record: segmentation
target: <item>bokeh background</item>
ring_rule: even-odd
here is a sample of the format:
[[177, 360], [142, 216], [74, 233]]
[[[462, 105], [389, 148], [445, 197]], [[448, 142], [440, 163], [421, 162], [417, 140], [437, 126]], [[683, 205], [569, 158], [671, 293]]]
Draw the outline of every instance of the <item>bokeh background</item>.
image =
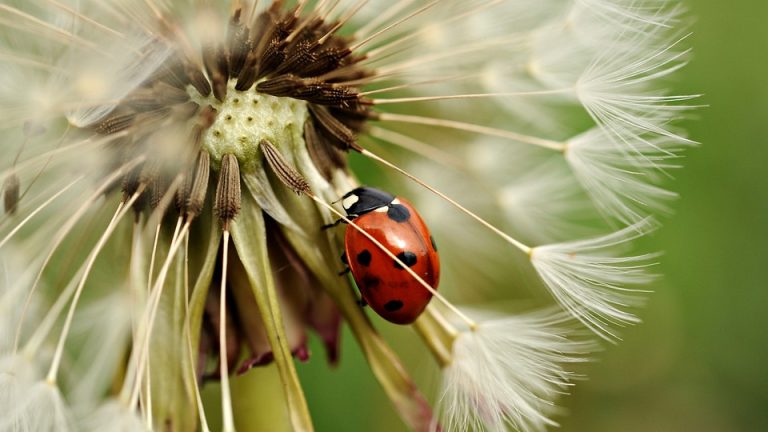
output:
[[[676, 172], [668, 187], [681, 193], [673, 216], [664, 219], [664, 227], [645, 241], [646, 248], [665, 251], [659, 270], [665, 277], [656, 284], [648, 306], [640, 314], [646, 323], [623, 331], [624, 341], [597, 354], [596, 360], [581, 370], [589, 379], [579, 383], [562, 402], [561, 430], [581, 432], [696, 432], [768, 431], [768, 149], [768, 0], [688, 0], [693, 20], [689, 42], [695, 50], [690, 64], [679, 76], [673, 94], [705, 94], [699, 101], [708, 107], [698, 110], [684, 126], [703, 145], [688, 152], [683, 162], [686, 168]], [[394, 432], [405, 430], [366, 365], [349, 332], [344, 333], [341, 368], [329, 369], [321, 355], [322, 347], [313, 340], [314, 359], [298, 368], [318, 431], [351, 432]], [[412, 331], [381, 323], [379, 327], [396, 348], [429, 395], [434, 369], [431, 359], [422, 352]], [[274, 378], [267, 369], [246, 376], [267, 392]], [[252, 406], [265, 412], [280, 408], [268, 406]], [[267, 430], [279, 427], [273, 423], [260, 426]], [[248, 399], [234, 402], [248, 406]]]
[[688, 0], [694, 20], [690, 41], [695, 53], [678, 86], [681, 93], [705, 93], [700, 102], [708, 105], [684, 126], [702, 146], [689, 152], [671, 187], [681, 194], [674, 214], [651, 242], [666, 253], [661, 261], [664, 277], [643, 316], [645, 323], [626, 332], [625, 343], [607, 350], [589, 372], [590, 380], [577, 386], [566, 402], [572, 414], [563, 420], [563, 431], [644, 431], [755, 432], [768, 430], [768, 237], [768, 24], [768, 3], [764, 0]]

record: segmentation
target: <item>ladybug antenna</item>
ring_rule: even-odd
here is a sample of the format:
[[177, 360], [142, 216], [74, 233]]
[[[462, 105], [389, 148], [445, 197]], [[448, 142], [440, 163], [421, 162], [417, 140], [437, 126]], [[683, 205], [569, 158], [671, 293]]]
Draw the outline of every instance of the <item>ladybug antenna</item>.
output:
[[422, 180], [375, 154], [365, 149], [361, 149], [360, 153], [389, 167], [404, 175], [412, 180], [448, 202], [461, 211], [471, 217], [490, 230], [529, 256], [533, 253], [533, 248], [515, 239], [465, 207]]
[[314, 195], [310, 192], [305, 192], [306, 195], [322, 206], [328, 209], [346, 223], [359, 232], [372, 242], [375, 246], [387, 255], [404, 269], [422, 286], [467, 324], [468, 328], [472, 331], [477, 330], [478, 324], [462, 312], [434, 288], [425, 281], [407, 265], [369, 233], [360, 227], [354, 222], [332, 206]]

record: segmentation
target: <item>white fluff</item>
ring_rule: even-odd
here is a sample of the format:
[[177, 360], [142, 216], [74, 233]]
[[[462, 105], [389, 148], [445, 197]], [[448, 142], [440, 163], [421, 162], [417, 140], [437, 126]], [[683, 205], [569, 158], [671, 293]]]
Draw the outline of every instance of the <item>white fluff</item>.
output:
[[[19, 253], [14, 256], [0, 251], [0, 357], [12, 353], [18, 327], [21, 320], [30, 327], [40, 321], [39, 311], [39, 300], [37, 296], [29, 297], [28, 287], [34, 274], [28, 271], [20, 271], [29, 265], [29, 260], [25, 264], [24, 259], [30, 259], [25, 254]], [[26, 312], [23, 308], [27, 305]], [[24, 332], [20, 336], [25, 337]]]
[[116, 400], [108, 400], [98, 407], [95, 411], [85, 418], [81, 424], [81, 430], [84, 432], [147, 432], [148, 430], [136, 412], [129, 409]]
[[638, 318], [623, 309], [639, 305], [643, 302], [642, 297], [636, 294], [640, 291], [631, 287], [650, 282], [654, 277], [646, 271], [657, 254], [650, 254], [623, 257], [617, 255], [617, 249], [622, 249], [626, 244], [647, 232], [651, 226], [649, 219], [605, 236], [533, 248], [531, 255], [531, 262], [548, 289], [561, 305], [595, 333], [609, 341], [619, 338], [611, 327], [638, 322]]
[[565, 157], [574, 174], [597, 208], [603, 215], [614, 218], [626, 224], [638, 223], [651, 211], [668, 211], [667, 202], [678, 195], [655, 185], [661, 179], [660, 170], [676, 167], [669, 160], [675, 158], [676, 143], [663, 139], [651, 138], [644, 143], [638, 142], [634, 150], [618, 147], [603, 128], [597, 127], [575, 137], [569, 141]]
[[[0, 407], [0, 432], [66, 432], [73, 429], [70, 411], [58, 387], [42, 380], [31, 382], [24, 380], [16, 380], [16, 377], [11, 377], [15, 382], [9, 383], [4, 379], [0, 381], [0, 397], [11, 396], [10, 403], [3, 403]], [[0, 371], [0, 375], [10, 373], [6, 371]]]
[[162, 44], [146, 36], [136, 36], [110, 46], [105, 46], [106, 53], [93, 52], [71, 49], [56, 66], [62, 72], [53, 76], [53, 86], [60, 86], [67, 90], [63, 104], [78, 104], [74, 109], [66, 109], [69, 121], [75, 126], [84, 127], [96, 123], [112, 111], [116, 105], [141, 84], [167, 60], [172, 51], [168, 45]]
[[591, 344], [568, 340], [573, 333], [563, 314], [549, 311], [517, 316], [489, 319], [481, 322], [476, 332], [466, 331], [459, 335], [453, 346], [453, 360], [444, 370], [441, 395], [436, 408], [442, 428], [449, 431], [502, 431], [513, 429], [520, 431], [543, 431], [548, 426], [557, 426], [556, 422], [549, 417], [555, 410], [553, 399], [564, 393], [574, 375], [563, 368], [562, 364], [584, 361], [583, 355], [592, 349]]
[[618, 146], [631, 150], [645, 142], [644, 134], [651, 134], [677, 141], [687, 141], [669, 129], [669, 123], [680, 118], [683, 112], [692, 107], [685, 104], [696, 96], [670, 96], [655, 83], [684, 67], [689, 50], [677, 48], [681, 38], [659, 40], [666, 29], [653, 25], [647, 31], [635, 33], [625, 40], [618, 40], [599, 53], [580, 77], [576, 85], [576, 93], [581, 103], [597, 124], [607, 132]]
[[536, 242], [550, 242], [560, 240], [583, 230], [578, 224], [578, 219], [589, 210], [571, 177], [563, 174], [563, 168], [552, 163], [544, 165], [516, 177], [500, 190], [498, 198], [499, 204], [516, 233], [523, 233], [526, 239], [530, 239]]
[[124, 348], [130, 339], [131, 329], [131, 314], [135, 309], [137, 304], [122, 287], [116, 286], [115, 291], [85, 306], [77, 315], [73, 327], [72, 339], [82, 344], [77, 352], [77, 356], [66, 371], [73, 381], [69, 395], [75, 408], [79, 411], [85, 410], [90, 412], [100, 401], [113, 383], [114, 376], [124, 358]]

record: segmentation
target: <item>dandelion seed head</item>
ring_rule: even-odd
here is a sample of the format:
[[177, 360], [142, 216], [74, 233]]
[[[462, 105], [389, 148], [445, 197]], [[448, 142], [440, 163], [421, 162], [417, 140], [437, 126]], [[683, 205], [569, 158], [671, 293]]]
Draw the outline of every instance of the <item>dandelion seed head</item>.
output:
[[[568, 365], [593, 349], [567, 321], [572, 316], [605, 340], [618, 338], [617, 327], [640, 321], [636, 314], [655, 254], [626, 255], [632, 242], [649, 231], [648, 214], [666, 212], [672, 194], [661, 187], [667, 171], [691, 142], [673, 123], [687, 111], [691, 96], [674, 96], [659, 85], [685, 65], [689, 54], [680, 28], [682, 9], [665, 0], [555, 0], [319, 1], [15, 1], [0, 6], [0, 128], [3, 132], [0, 182], [5, 212], [0, 222], [0, 251], [8, 259], [0, 305], [0, 430], [114, 430], [209, 429], [201, 388], [214, 382], [221, 386], [222, 429], [231, 431], [244, 411], [232, 403], [242, 388], [229, 382], [253, 368], [274, 364], [281, 380], [285, 408], [296, 431], [313, 427], [296, 369], [311, 356], [307, 343], [313, 331], [322, 339], [329, 364], [339, 363], [341, 325], [349, 325], [374, 375], [408, 427], [421, 432], [431, 428], [539, 431], [556, 425], [555, 399], [572, 383]], [[358, 178], [415, 200], [447, 265], [431, 305], [413, 326], [443, 368], [443, 389], [434, 414], [392, 349], [378, 334], [339, 258], [346, 236], [335, 221], [343, 209], [339, 199], [362, 182]], [[562, 311], [497, 315], [465, 313], [450, 301], [455, 298], [483, 299], [496, 285], [504, 289], [493, 297], [519, 298], [520, 274], [534, 273]], [[603, 236], [583, 237], [597, 225], [619, 230]], [[375, 165], [348, 163], [351, 152]], [[374, 176], [379, 167], [401, 177]]]

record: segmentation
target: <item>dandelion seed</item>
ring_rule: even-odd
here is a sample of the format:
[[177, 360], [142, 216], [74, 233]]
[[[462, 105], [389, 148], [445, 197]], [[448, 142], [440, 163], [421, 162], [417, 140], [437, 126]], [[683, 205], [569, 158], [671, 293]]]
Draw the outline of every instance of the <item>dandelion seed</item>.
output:
[[461, 332], [453, 343], [451, 361], [444, 368], [441, 391], [437, 406], [443, 426], [448, 430], [503, 430], [512, 429], [521, 431], [544, 430], [549, 426], [558, 426], [550, 417], [557, 410], [553, 401], [566, 392], [576, 376], [563, 368], [565, 364], [586, 361], [586, 355], [595, 348], [591, 343], [572, 340], [575, 335], [567, 314], [545, 311], [511, 317], [497, 316], [487, 313], [474, 313], [482, 318], [477, 330]]
[[638, 143], [638, 148], [634, 151], [628, 152], [617, 147], [602, 128], [594, 128], [570, 140], [566, 158], [574, 174], [602, 213], [614, 216], [624, 223], [635, 223], [643, 219], [645, 213], [650, 209], [660, 212], [669, 212], [668, 201], [675, 198], [676, 194], [655, 185], [660, 175], [658, 170], [676, 168], [672, 161], [675, 157], [671, 150], [662, 150], [664, 145], [657, 139], [647, 143]]
[[566, 309], [599, 335], [607, 339], [617, 337], [611, 330], [612, 325], [638, 322], [638, 318], [622, 308], [637, 306], [643, 301], [635, 287], [649, 282], [654, 277], [647, 271], [656, 255], [650, 254], [635, 256], [617, 256], [615, 251], [632, 240], [644, 234], [652, 226], [649, 220], [605, 236], [561, 244], [555, 244], [534, 248], [531, 252], [531, 262], [551, 292]]
[[105, 402], [96, 410], [83, 421], [83, 430], [110, 430], [116, 432], [147, 432], [139, 416], [134, 412], [129, 410], [115, 400]]
[[33, 383], [17, 383], [18, 389], [13, 395], [13, 401], [4, 407], [4, 414], [0, 424], [0, 430], [41, 431], [66, 431], [73, 430], [72, 414], [61, 393], [57, 387], [46, 381], [37, 381]]
[[[234, 403], [240, 387], [229, 383], [253, 368], [274, 364], [282, 387], [284, 413], [294, 430], [312, 431], [312, 418], [296, 369], [310, 357], [308, 339], [313, 332], [322, 340], [329, 363], [338, 363], [341, 325], [348, 325], [380, 385], [407, 427], [415, 431], [483, 429], [541, 430], [554, 424], [554, 401], [573, 377], [565, 368], [592, 349], [565, 322], [572, 315], [603, 338], [615, 338], [615, 326], [638, 321], [627, 308], [642, 303], [632, 290], [650, 280], [643, 266], [654, 254], [624, 257], [612, 253], [646, 232], [646, 214], [664, 209], [671, 194], [658, 183], [688, 141], [672, 124], [688, 107], [689, 96], [670, 96], [657, 84], [684, 66], [688, 53], [678, 29], [682, 11], [663, 0], [576, 0], [568, 2], [514, 0], [370, 1], [255, 1], [207, 2], [14, 0], [0, 6], [0, 124], [3, 133], [0, 175], [5, 212], [0, 220], [0, 252], [19, 263], [0, 293], [0, 333], [0, 430], [211, 430], [200, 389], [220, 384], [223, 430], [233, 431], [243, 411]], [[439, 213], [430, 224], [454, 271], [439, 292], [379, 242], [373, 243], [434, 297], [414, 326], [443, 369], [443, 389], [434, 412], [388, 343], [378, 334], [349, 279], [341, 276], [342, 229], [322, 229], [341, 217], [347, 226], [373, 238], [342, 213], [337, 200], [360, 184], [348, 161], [350, 152], [437, 197], [423, 214]], [[463, 276], [480, 273], [509, 284], [507, 263], [514, 254], [535, 270], [563, 311], [494, 317], [469, 313], [451, 302]], [[593, 240], [577, 241], [576, 211], [629, 226]], [[480, 230], [506, 247], [496, 253], [479, 237], [456, 234], [458, 218], [470, 234]], [[574, 113], [593, 123], [587, 131], [573, 129], [568, 120]], [[472, 251], [482, 251], [505, 263], [497, 269]], [[538, 247], [527, 241], [558, 242]]]

